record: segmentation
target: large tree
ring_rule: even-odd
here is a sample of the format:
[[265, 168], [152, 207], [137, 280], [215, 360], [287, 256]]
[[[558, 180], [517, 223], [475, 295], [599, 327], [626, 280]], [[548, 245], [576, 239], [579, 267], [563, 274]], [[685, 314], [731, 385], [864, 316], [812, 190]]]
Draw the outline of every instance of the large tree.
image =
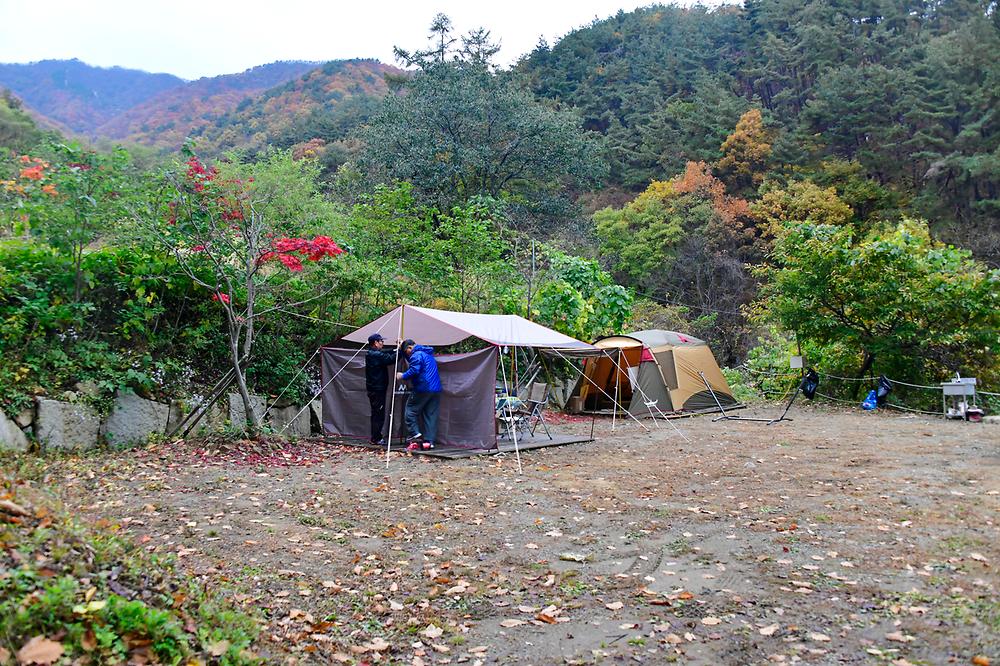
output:
[[579, 118], [569, 113], [554, 111], [539, 104], [506, 73], [496, 71], [489, 60], [495, 50], [482, 30], [462, 38], [459, 50], [451, 51], [450, 24], [440, 17], [434, 20], [434, 48], [421, 52], [396, 51], [405, 62], [418, 68], [396, 94], [387, 97], [381, 110], [361, 133], [365, 146], [358, 163], [373, 182], [408, 181], [415, 186], [417, 193], [443, 211], [481, 195], [507, 200], [529, 215], [546, 217], [566, 212], [566, 188], [595, 185], [604, 171], [598, 144], [581, 129]]
[[876, 228], [864, 234], [851, 225], [786, 222], [776, 241], [771, 264], [757, 270], [765, 280], [756, 307], [761, 316], [772, 319], [803, 339], [823, 344], [838, 343], [855, 349], [860, 363], [860, 376], [873, 367], [897, 377], [927, 377], [957, 371], [974, 373], [988, 367], [1000, 348], [1000, 270], [989, 270], [971, 259], [968, 252], [933, 241], [924, 222], [905, 220], [893, 229]]

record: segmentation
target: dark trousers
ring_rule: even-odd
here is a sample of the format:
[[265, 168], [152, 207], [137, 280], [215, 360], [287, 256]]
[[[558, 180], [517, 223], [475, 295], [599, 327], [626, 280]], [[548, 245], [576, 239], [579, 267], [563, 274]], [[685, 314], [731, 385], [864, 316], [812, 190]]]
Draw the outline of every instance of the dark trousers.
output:
[[371, 409], [371, 440], [378, 443], [382, 438], [382, 431], [385, 420], [386, 396], [385, 390], [380, 392], [368, 392], [368, 396]]
[[421, 432], [425, 441], [434, 443], [436, 439], [438, 417], [440, 402], [440, 393], [412, 393], [407, 402], [405, 412], [405, 420], [410, 438]]

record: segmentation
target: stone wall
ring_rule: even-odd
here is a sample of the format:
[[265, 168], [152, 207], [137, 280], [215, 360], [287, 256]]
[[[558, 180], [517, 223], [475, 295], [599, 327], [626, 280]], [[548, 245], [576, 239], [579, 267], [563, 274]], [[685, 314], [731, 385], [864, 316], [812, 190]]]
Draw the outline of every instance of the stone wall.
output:
[[[24, 451], [29, 448], [31, 439], [35, 439], [42, 450], [84, 450], [106, 443], [112, 446], [121, 447], [144, 443], [152, 435], [169, 433], [184, 417], [190, 409], [182, 400], [166, 404], [142, 398], [131, 392], [119, 392], [115, 397], [111, 411], [103, 420], [95, 410], [81, 403], [38, 398], [34, 410], [26, 410], [12, 418], [0, 413], [0, 450]], [[304, 407], [291, 405], [268, 408], [267, 398], [252, 395], [253, 406], [264, 422], [284, 436], [297, 438], [320, 432], [313, 416], [315, 405]], [[221, 430], [231, 424], [245, 422], [245, 412], [240, 394], [232, 393], [209, 409], [208, 414], [200, 420], [194, 432], [198, 434]]]

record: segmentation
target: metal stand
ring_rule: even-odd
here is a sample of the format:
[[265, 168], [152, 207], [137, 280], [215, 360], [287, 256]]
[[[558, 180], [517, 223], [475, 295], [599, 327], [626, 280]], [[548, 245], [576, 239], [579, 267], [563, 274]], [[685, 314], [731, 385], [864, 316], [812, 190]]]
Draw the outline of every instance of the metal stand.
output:
[[781, 415], [776, 419], [736, 416], [727, 414], [725, 410], [711, 386], [707, 380], [703, 372], [699, 371], [699, 375], [716, 403], [722, 415], [711, 420], [714, 422], [725, 420], [732, 420], [762, 422], [769, 425], [783, 421], [792, 421], [793, 419], [786, 416], [789, 410], [797, 397], [801, 388], [801, 382], [798, 383], [790, 399], [786, 405]]

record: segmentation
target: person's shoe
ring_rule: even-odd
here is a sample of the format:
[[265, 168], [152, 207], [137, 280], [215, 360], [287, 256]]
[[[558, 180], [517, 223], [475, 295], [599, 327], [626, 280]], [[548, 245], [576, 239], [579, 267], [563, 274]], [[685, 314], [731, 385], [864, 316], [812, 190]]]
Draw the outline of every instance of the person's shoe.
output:
[[418, 442], [422, 439], [422, 434], [418, 432], [418, 433], [415, 434], [411, 436], [407, 437], [407, 441], [410, 442]]
[[413, 452], [420, 451], [422, 446], [417, 442], [411, 442], [406, 448], [406, 452]]
[[377, 440], [371, 440], [373, 444], [377, 446], [382, 447], [386, 445], [386, 442], [384, 438], [383, 438], [376, 441]]
[[425, 450], [435, 449], [433, 442], [423, 442], [422, 447]]

